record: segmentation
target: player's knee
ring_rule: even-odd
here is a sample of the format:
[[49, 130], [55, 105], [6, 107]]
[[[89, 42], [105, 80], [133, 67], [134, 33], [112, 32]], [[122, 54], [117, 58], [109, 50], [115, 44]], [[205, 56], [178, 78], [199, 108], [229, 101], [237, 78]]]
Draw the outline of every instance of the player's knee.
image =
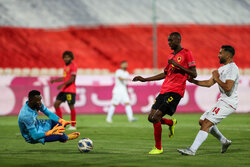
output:
[[54, 104], [55, 109], [56, 108], [59, 108], [61, 103], [61, 102], [56, 100]]
[[156, 123], [160, 121], [160, 118], [151, 116], [150, 114], [148, 117], [148, 121], [152, 123]]
[[152, 123], [155, 123], [156, 122], [155, 118], [153, 118], [150, 114], [148, 117], [148, 121]]
[[74, 108], [74, 104], [69, 104], [70, 111], [71, 110], [75, 109]]
[[203, 120], [199, 120], [199, 125], [202, 126], [203, 122]]
[[152, 123], [153, 123], [153, 120], [151, 116], [149, 115], [148, 117], [148, 121]]

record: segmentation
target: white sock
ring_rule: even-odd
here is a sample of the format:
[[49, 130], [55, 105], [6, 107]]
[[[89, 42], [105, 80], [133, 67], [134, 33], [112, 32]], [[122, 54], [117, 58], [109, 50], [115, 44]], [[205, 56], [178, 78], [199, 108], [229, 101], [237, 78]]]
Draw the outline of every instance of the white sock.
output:
[[112, 104], [108, 110], [107, 119], [108, 120], [112, 120], [112, 116], [113, 116], [115, 110], [115, 106], [113, 105]]
[[125, 108], [126, 113], [129, 121], [132, 121], [133, 119], [133, 113], [132, 109], [130, 105], [126, 105]]
[[222, 144], [226, 142], [226, 139], [218, 129], [216, 125], [212, 125], [214, 126], [210, 127], [209, 132], [221, 142]]
[[208, 133], [202, 130], [200, 130], [197, 135], [191, 147], [189, 148], [194, 152], [196, 152], [200, 146], [206, 139], [208, 135]]

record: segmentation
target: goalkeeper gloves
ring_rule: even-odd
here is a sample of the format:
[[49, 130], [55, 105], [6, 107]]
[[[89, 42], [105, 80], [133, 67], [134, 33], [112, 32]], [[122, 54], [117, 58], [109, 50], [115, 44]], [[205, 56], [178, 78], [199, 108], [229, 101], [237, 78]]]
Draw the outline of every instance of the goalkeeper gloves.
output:
[[63, 128], [64, 127], [69, 124], [76, 124], [76, 121], [66, 121], [60, 118], [58, 121], [61, 125], [62, 123]]
[[65, 128], [63, 126], [59, 126], [59, 124], [57, 124], [57, 125], [53, 127], [54, 128], [50, 130], [46, 132], [45, 131], [45, 136], [56, 135], [63, 135], [63, 132], [65, 132]]

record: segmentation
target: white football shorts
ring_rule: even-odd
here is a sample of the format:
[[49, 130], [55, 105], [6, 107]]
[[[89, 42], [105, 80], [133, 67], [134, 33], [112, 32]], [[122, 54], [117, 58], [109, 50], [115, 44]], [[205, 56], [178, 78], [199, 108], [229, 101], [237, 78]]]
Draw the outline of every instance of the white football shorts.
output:
[[113, 91], [112, 99], [111, 102], [113, 105], [117, 105], [121, 103], [122, 104], [130, 103], [130, 101], [129, 96], [127, 91], [121, 91], [117, 90], [119, 91]]
[[221, 122], [221, 120], [225, 118], [234, 112], [236, 109], [231, 106], [225, 102], [221, 100], [219, 100], [214, 106], [203, 114], [200, 118], [202, 120], [207, 119], [216, 125], [217, 124]]

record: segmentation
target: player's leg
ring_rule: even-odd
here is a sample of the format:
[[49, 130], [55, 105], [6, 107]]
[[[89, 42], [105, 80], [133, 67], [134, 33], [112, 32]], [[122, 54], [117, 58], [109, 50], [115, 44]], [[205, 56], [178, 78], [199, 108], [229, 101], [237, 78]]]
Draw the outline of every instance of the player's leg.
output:
[[110, 106], [108, 110], [106, 121], [108, 123], [112, 123], [112, 118], [115, 111], [116, 106], [117, 105], [114, 104], [110, 105]]
[[[222, 119], [227, 117], [229, 115], [235, 110], [225, 103], [221, 101], [219, 101], [215, 106], [208, 111], [203, 114], [200, 119], [199, 123], [201, 124], [201, 128], [195, 139], [194, 143], [192, 145], [189, 149], [178, 149], [178, 151], [184, 154], [191, 155], [195, 155], [195, 153], [199, 147], [206, 139], [209, 131], [212, 130], [216, 130], [215, 125], [221, 122]], [[225, 142], [224, 140], [224, 145], [222, 142], [222, 153], [226, 151], [229, 146], [230, 146], [231, 142], [230, 140], [226, 140]], [[217, 133], [218, 136], [218, 130], [216, 133]]]
[[178, 149], [176, 150], [184, 155], [195, 155], [196, 152], [203, 142], [207, 139], [208, 135], [209, 128], [214, 125], [214, 123], [207, 119], [205, 119], [202, 123], [201, 127], [193, 143], [190, 148], [184, 149]]
[[[72, 93], [67, 93], [66, 95], [66, 99], [70, 109], [71, 113], [71, 121], [76, 121], [76, 113], [74, 105], [75, 103], [75, 98], [76, 94]], [[71, 124], [69, 128], [67, 129], [70, 130], [76, 130], [75, 124]]]
[[115, 111], [116, 106], [120, 103], [121, 99], [117, 91], [116, 93], [114, 92], [112, 96], [111, 104], [108, 110], [106, 120], [107, 123], [112, 123], [112, 118]]
[[129, 122], [132, 122], [138, 120], [133, 117], [133, 113], [132, 108], [130, 104], [130, 100], [129, 97], [128, 92], [124, 91], [120, 91], [119, 95], [120, 97], [120, 103], [124, 104], [125, 106], [125, 111]]
[[138, 119], [134, 118], [132, 108], [129, 102], [125, 103], [125, 109], [128, 119], [129, 122], [131, 122], [138, 121], [136, 120]]
[[164, 100], [164, 96], [163, 94], [159, 94], [156, 98], [154, 104], [153, 104], [150, 112], [148, 116], [148, 121], [152, 123], [153, 123], [154, 132], [155, 148], [148, 153], [151, 154], [159, 154], [163, 153], [163, 150], [161, 144], [161, 139], [162, 129], [160, 119], [165, 115], [160, 111], [158, 110], [159, 108], [162, 104]]
[[60, 107], [61, 103], [65, 101], [66, 99], [66, 98], [63, 92], [60, 92], [58, 95], [54, 104], [54, 107], [56, 111], [56, 115], [58, 115], [61, 119], [62, 117], [62, 113]]
[[[228, 139], [227, 140], [219, 130], [216, 125], [212, 125], [214, 126], [211, 126], [208, 132], [211, 134], [221, 142], [221, 144], [225, 143], [226, 139], [227, 141]], [[200, 127], [202, 125], [204, 120], [200, 119], [199, 122]]]
[[[235, 111], [236, 110], [226, 103], [222, 101], [219, 101], [218, 104], [214, 110], [214, 113], [215, 115], [218, 119], [218, 123], [223, 119], [225, 118]], [[210, 133], [220, 141], [222, 146], [221, 149], [221, 153], [222, 153], [226, 152], [229, 146], [231, 145], [232, 141], [226, 138], [219, 130], [216, 125], [213, 125], [209, 130]]]
[[161, 121], [162, 117], [166, 114], [164, 114], [159, 110], [154, 109], [152, 108], [149, 115], [148, 116], [148, 121], [152, 123], [153, 123], [154, 131], [155, 147], [154, 149], [149, 152], [149, 154], [159, 154], [163, 153], [163, 149], [161, 143], [162, 129], [161, 125]]
[[[164, 111], [165, 114], [172, 116], [176, 111], [176, 109], [178, 105], [180, 100], [181, 100], [181, 96], [179, 94], [170, 92], [165, 94], [164, 100], [162, 104], [159, 109], [160, 111]], [[174, 118], [170, 119], [164, 118], [161, 119], [161, 124], [164, 124], [169, 126], [169, 136], [171, 139], [174, 135], [175, 131], [175, 125], [177, 124], [177, 120]]]
[[210, 133], [219, 140], [222, 146], [221, 150], [221, 154], [222, 153], [226, 152], [228, 147], [231, 145], [232, 141], [226, 138], [219, 130], [215, 124], [214, 126], [212, 126], [209, 130]]

